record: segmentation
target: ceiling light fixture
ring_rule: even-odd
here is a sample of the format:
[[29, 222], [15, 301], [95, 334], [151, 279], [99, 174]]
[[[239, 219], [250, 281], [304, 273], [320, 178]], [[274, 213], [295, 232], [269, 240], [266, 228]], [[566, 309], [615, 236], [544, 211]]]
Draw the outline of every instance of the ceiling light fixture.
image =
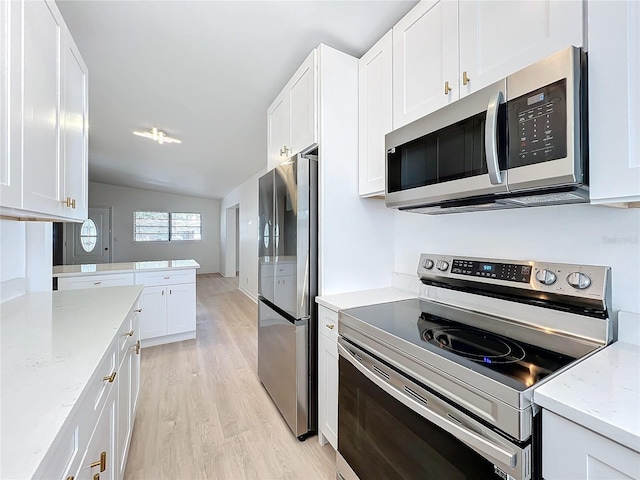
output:
[[142, 132], [134, 131], [133, 134], [139, 136], [146, 138], [153, 139], [151, 140], [156, 141], [160, 144], [167, 143], [176, 143], [180, 144], [181, 142], [180, 140], [167, 136], [165, 132], [161, 131], [154, 127], [150, 132]]

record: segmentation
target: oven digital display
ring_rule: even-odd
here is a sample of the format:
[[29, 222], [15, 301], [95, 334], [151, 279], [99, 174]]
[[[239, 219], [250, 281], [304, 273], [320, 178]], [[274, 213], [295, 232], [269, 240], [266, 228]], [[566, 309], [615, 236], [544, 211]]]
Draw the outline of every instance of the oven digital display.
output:
[[531, 267], [527, 265], [510, 264], [481, 262], [466, 260], [454, 259], [452, 265], [451, 273], [476, 277], [481, 277], [523, 283], [530, 283]]

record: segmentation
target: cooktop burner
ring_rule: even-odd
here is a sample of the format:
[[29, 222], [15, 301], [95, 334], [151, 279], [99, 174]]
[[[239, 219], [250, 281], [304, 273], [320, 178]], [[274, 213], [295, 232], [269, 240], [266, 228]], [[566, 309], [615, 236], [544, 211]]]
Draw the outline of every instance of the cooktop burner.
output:
[[491, 364], [501, 363], [505, 364], [517, 362], [523, 359], [526, 354], [524, 349], [518, 344], [507, 338], [487, 332], [460, 327], [441, 327], [434, 329], [427, 329], [422, 332], [422, 338], [432, 344], [451, 351], [456, 354], [476, 362]]
[[[349, 316], [418, 346], [427, 351], [445, 358], [522, 392], [547, 376], [574, 361], [575, 357], [548, 350], [517, 339], [516, 331], [518, 327], [511, 325], [506, 331], [497, 333], [463, 323], [461, 310], [416, 299], [408, 300], [355, 308], [344, 311]], [[491, 318], [486, 318], [487, 325], [491, 324]]]

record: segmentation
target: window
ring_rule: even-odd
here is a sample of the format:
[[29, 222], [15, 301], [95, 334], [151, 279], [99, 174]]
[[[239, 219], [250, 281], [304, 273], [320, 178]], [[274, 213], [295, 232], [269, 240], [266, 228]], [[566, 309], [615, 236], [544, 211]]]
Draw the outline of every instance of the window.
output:
[[88, 219], [83, 222], [80, 232], [80, 237], [81, 245], [84, 251], [88, 253], [92, 252], [96, 245], [98, 236], [97, 231], [96, 225], [92, 219]]
[[152, 212], [138, 211], [134, 213], [134, 241], [138, 242], [157, 241], [200, 241], [202, 235], [201, 214], [197, 213], [184, 213]]

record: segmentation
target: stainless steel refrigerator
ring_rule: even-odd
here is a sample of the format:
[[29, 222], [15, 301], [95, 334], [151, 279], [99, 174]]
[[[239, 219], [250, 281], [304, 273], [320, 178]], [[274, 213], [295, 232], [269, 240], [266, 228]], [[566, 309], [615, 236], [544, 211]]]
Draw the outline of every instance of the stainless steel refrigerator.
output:
[[259, 179], [259, 232], [258, 373], [261, 381], [294, 434], [302, 441], [317, 430], [317, 337], [315, 297], [317, 293], [317, 157], [310, 155], [295, 155]]

